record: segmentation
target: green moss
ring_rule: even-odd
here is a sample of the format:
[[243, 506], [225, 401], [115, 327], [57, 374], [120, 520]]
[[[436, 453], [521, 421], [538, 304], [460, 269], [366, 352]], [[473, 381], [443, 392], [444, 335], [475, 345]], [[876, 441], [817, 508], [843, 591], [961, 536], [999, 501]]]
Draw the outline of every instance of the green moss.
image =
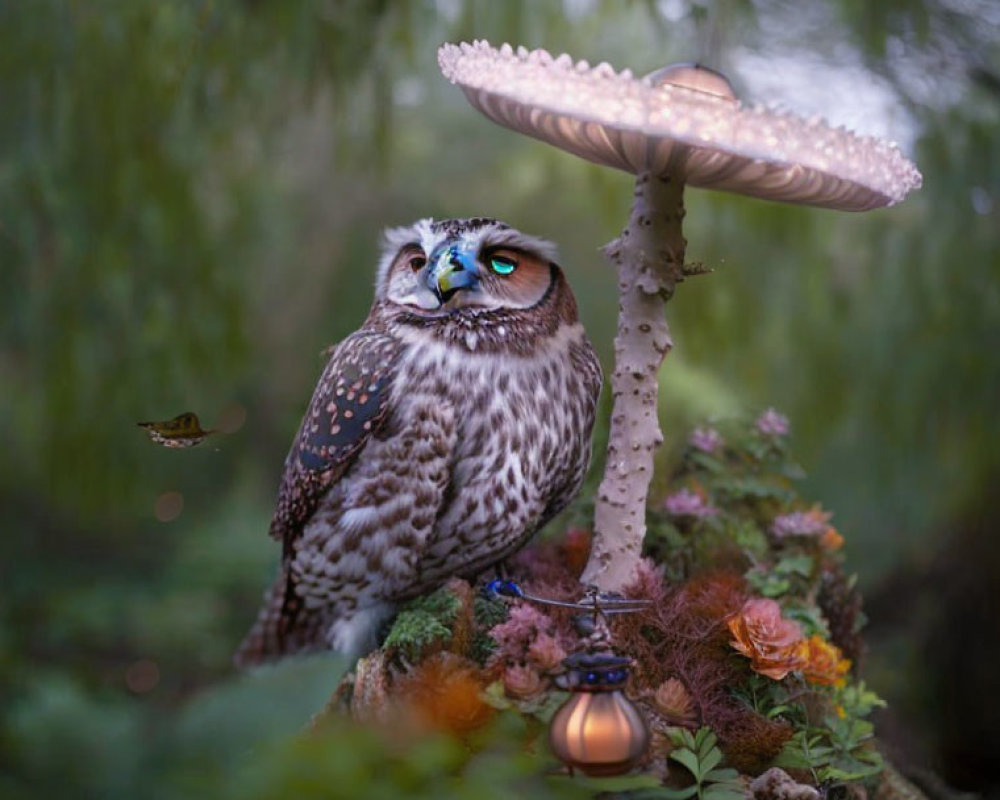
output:
[[452, 640], [454, 623], [461, 610], [461, 600], [445, 586], [435, 591], [412, 601], [400, 611], [383, 643], [383, 649], [411, 661], [417, 659], [428, 650], [445, 646]]
[[473, 606], [476, 630], [473, 639], [470, 657], [481, 665], [485, 663], [496, 648], [496, 644], [488, 633], [492, 628], [506, 620], [508, 616], [508, 608], [503, 602], [480, 596], [476, 596]]
[[429, 594], [415, 599], [408, 604], [407, 608], [416, 611], [424, 612], [438, 619], [447, 624], [453, 623], [461, 609], [461, 600], [446, 585]]

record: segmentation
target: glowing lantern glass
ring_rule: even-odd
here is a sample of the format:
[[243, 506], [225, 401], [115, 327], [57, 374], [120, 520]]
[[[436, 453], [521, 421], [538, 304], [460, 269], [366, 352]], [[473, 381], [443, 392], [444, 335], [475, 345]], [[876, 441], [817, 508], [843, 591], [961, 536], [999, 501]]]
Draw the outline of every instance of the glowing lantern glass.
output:
[[570, 672], [559, 680], [561, 687], [571, 690], [571, 696], [553, 717], [549, 732], [551, 746], [556, 756], [571, 768], [593, 776], [617, 775], [628, 771], [638, 763], [647, 749], [649, 736], [644, 720], [636, 708], [624, 695], [623, 689], [628, 677], [629, 659], [608, 653], [575, 653], [563, 662]]

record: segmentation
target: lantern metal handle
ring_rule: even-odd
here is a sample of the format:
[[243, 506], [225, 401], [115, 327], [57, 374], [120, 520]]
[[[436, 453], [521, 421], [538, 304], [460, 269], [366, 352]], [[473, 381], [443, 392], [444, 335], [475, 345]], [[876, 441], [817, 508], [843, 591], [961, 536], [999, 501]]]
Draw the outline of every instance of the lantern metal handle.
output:
[[519, 584], [512, 580], [494, 579], [487, 584], [484, 591], [488, 596], [509, 599], [522, 599], [539, 604], [594, 613], [595, 622], [598, 617], [642, 611], [650, 605], [649, 601], [638, 599], [629, 599], [615, 593], [601, 593], [594, 587], [588, 588], [583, 599], [576, 602], [568, 602], [545, 598], [525, 592]]

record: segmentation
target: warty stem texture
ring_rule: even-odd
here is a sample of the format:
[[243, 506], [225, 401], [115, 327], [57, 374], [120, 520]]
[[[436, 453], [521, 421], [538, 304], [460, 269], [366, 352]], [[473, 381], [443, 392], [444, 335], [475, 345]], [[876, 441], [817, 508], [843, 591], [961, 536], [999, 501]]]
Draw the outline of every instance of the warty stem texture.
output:
[[656, 448], [663, 442], [657, 411], [659, 367], [673, 344], [665, 316], [665, 304], [684, 275], [685, 241], [682, 234], [683, 206], [683, 181], [641, 173], [637, 177], [630, 221], [620, 236], [604, 247], [604, 254], [617, 269], [620, 301], [612, 380], [613, 406], [605, 468], [596, 503], [593, 544], [589, 560], [580, 582], [596, 586], [603, 592], [619, 591], [634, 578], [646, 530], [646, 507]]

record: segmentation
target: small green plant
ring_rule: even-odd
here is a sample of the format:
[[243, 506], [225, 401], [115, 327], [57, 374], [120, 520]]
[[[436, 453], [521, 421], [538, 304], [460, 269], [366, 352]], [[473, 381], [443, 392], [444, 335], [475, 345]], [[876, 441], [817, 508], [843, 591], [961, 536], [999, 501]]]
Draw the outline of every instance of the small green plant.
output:
[[817, 783], [833, 784], [873, 779], [881, 773], [884, 766], [880, 753], [872, 746], [873, 724], [865, 718], [873, 709], [886, 705], [883, 700], [867, 688], [863, 682], [838, 688], [833, 697], [834, 706], [820, 724], [808, 725], [794, 734], [775, 761], [775, 765], [785, 768], [808, 769]]
[[496, 648], [496, 643], [489, 635], [489, 630], [508, 619], [508, 607], [499, 600], [477, 595], [473, 602], [473, 610], [475, 625], [475, 631], [470, 655], [472, 659], [481, 665], [485, 664]]
[[685, 767], [694, 779], [694, 783], [684, 788], [666, 790], [665, 797], [669, 800], [685, 800], [696, 797], [700, 800], [744, 800], [746, 792], [736, 769], [719, 767], [723, 760], [723, 754], [717, 745], [717, 738], [709, 728], [701, 727], [695, 735], [682, 728], [670, 729], [669, 735], [675, 747], [669, 754], [669, 758]]
[[397, 616], [382, 646], [388, 652], [394, 653], [410, 661], [417, 661], [420, 655], [434, 647], [444, 647], [452, 638], [452, 625], [461, 609], [460, 600], [445, 586], [430, 594], [416, 599], [405, 606]]
[[794, 553], [778, 559], [775, 563], [766, 565], [762, 564], [748, 571], [746, 576], [750, 584], [761, 596], [775, 598], [788, 594], [795, 589], [802, 593], [808, 590], [810, 581], [813, 577], [816, 565], [815, 558], [809, 553]]

